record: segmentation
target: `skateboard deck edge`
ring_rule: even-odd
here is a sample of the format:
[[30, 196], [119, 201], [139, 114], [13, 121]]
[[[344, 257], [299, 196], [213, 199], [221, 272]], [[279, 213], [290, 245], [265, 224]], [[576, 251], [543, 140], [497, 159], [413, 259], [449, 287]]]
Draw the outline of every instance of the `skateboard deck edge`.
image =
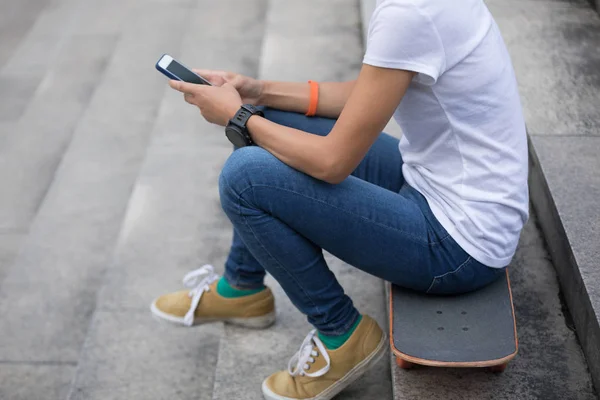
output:
[[394, 342], [393, 329], [393, 305], [392, 284], [390, 284], [389, 299], [389, 334], [390, 348], [395, 356], [411, 363], [428, 366], [439, 367], [453, 367], [458, 368], [481, 367], [491, 367], [508, 363], [516, 356], [519, 350], [519, 346], [514, 308], [513, 298], [508, 269], [506, 269], [506, 275], [510, 302], [512, 315], [515, 341], [515, 350], [513, 353], [501, 358], [482, 361], [458, 362], [440, 361], [421, 358], [408, 355], [397, 349]]

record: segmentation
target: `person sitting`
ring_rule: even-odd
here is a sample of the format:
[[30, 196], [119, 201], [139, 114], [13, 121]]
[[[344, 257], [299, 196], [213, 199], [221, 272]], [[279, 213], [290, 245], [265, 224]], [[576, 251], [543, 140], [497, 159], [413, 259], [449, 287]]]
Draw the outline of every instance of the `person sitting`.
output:
[[[227, 127], [227, 137], [237, 146], [222, 169], [218, 186], [222, 207], [233, 226], [233, 239], [222, 278], [209, 265], [185, 277], [191, 289], [159, 296], [151, 305], [154, 315], [187, 326], [210, 321], [223, 321], [252, 328], [266, 328], [275, 321], [274, 296], [262, 281], [268, 271], [315, 329], [308, 334], [285, 371], [275, 372], [261, 384], [265, 399], [331, 399], [384, 356], [387, 346], [384, 332], [370, 316], [361, 315], [328, 266], [323, 255], [323, 250], [370, 274], [403, 287], [431, 294], [458, 294], [481, 289], [501, 276], [515, 252], [521, 230], [528, 217], [528, 159], [526, 133], [514, 71], [498, 27], [482, 0], [454, 2], [426, 0], [379, 0], [370, 21], [365, 55], [359, 77], [353, 82], [302, 83], [262, 81], [230, 72], [198, 70], [214, 87], [171, 81], [170, 86], [184, 94], [185, 101], [198, 107], [206, 121]], [[381, 132], [393, 116], [404, 131], [400, 140]]]

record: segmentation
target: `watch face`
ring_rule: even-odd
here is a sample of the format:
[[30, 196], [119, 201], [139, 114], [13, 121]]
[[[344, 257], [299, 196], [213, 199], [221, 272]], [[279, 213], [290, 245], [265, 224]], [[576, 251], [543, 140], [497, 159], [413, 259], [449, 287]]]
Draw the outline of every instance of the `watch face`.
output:
[[236, 130], [235, 129], [227, 128], [226, 131], [226, 136], [235, 147], [238, 148], [247, 146], [248, 144], [242, 134]]

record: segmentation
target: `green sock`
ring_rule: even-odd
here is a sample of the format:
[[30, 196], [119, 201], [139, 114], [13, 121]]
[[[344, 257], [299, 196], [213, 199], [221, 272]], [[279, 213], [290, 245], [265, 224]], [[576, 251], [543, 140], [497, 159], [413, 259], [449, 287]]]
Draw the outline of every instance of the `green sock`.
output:
[[254, 294], [260, 292], [266, 288], [264, 287], [256, 289], [238, 289], [233, 287], [228, 283], [224, 277], [221, 277], [217, 284], [217, 293], [223, 297], [228, 298], [235, 298]]
[[350, 337], [356, 329], [362, 319], [362, 315], [359, 315], [359, 317], [355, 323], [350, 329], [349, 331], [342, 335], [338, 336], [328, 336], [324, 335], [319, 331], [318, 335], [319, 338], [327, 348], [331, 350], [335, 350], [342, 346]]

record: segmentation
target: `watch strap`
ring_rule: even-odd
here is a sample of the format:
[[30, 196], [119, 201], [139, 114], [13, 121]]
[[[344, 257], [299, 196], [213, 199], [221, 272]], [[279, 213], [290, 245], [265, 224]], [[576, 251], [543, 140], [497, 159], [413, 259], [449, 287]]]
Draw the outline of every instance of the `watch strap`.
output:
[[249, 118], [254, 115], [258, 115], [262, 117], [264, 116], [263, 112], [255, 106], [248, 104], [243, 104], [238, 111], [229, 122], [247, 131], [246, 125]]

